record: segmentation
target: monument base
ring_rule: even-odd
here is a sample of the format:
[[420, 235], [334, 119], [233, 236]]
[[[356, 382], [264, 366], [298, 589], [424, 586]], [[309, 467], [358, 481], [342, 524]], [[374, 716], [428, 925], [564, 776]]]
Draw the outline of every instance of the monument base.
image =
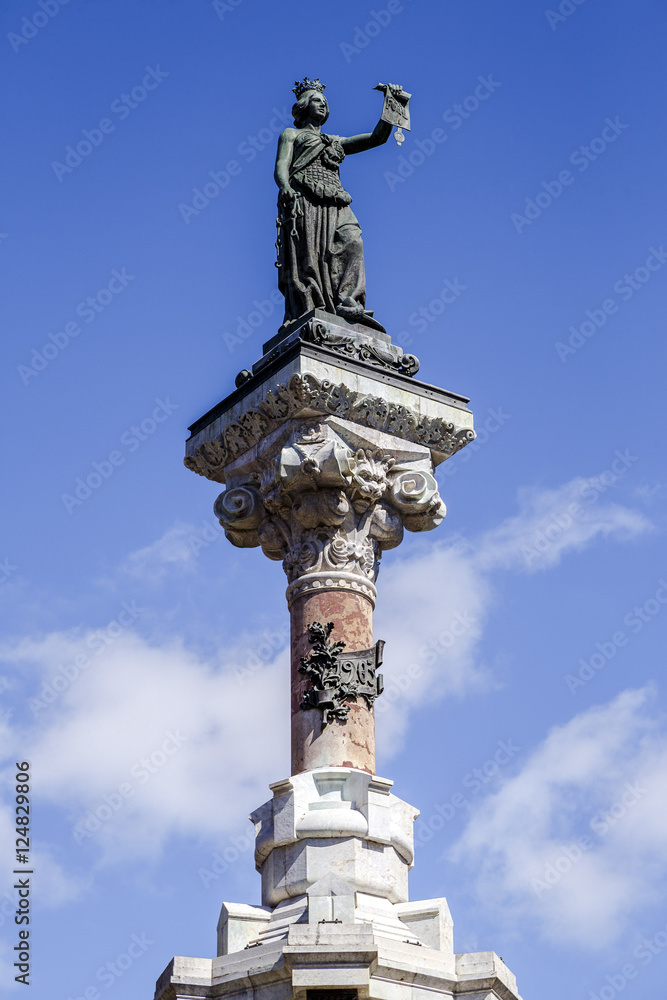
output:
[[156, 984], [155, 1000], [212, 1000], [222, 998], [250, 1000], [325, 1000], [415, 1000], [418, 996], [436, 992], [443, 998], [466, 998], [470, 1000], [520, 1000], [514, 975], [494, 952], [484, 952], [456, 955], [451, 948], [451, 937], [446, 932], [440, 947], [433, 947], [412, 933], [417, 927], [423, 937], [432, 940], [433, 928], [443, 924], [440, 914], [447, 910], [444, 898], [414, 904], [414, 920], [405, 923], [405, 940], [385, 935], [372, 922], [319, 921], [315, 923], [292, 923], [285, 940], [270, 942], [212, 959], [175, 957]]
[[[451, 917], [445, 898], [409, 902], [408, 873], [413, 863], [413, 823], [419, 811], [391, 793], [392, 782], [374, 774], [374, 698], [382, 692], [362, 653], [374, 664], [372, 617], [381, 552], [398, 546], [405, 530], [419, 533], [436, 527], [446, 515], [433, 470], [475, 437], [467, 398], [414, 379], [419, 361], [401, 350], [386, 333], [315, 310], [282, 329], [264, 345], [263, 358], [236, 378], [236, 390], [192, 424], [184, 462], [193, 472], [226, 487], [213, 506], [228, 539], [237, 547], [259, 547], [271, 560], [282, 561], [288, 580], [286, 595], [291, 614], [292, 776], [271, 786], [273, 797], [252, 814], [256, 835], [255, 861], [262, 878], [262, 905], [223, 903], [218, 926], [218, 957], [211, 959], [175, 957], [158, 982], [154, 1000], [241, 998], [249, 1000], [424, 1000], [427, 993], [477, 1000], [520, 1000], [514, 977], [495, 952], [455, 955]], [[330, 624], [338, 653], [313, 639]], [[309, 657], [316, 648], [322, 684], [316, 687]]]
[[218, 957], [211, 959], [175, 957], [156, 984], [155, 1000], [237, 998], [261, 1000], [417, 1000], [416, 990], [436, 991], [443, 997], [464, 997], [475, 1000], [520, 1000], [514, 976], [494, 952], [455, 955], [453, 944], [453, 921], [445, 898], [408, 902], [407, 875], [413, 861], [413, 824], [419, 811], [391, 793], [392, 781], [356, 769], [331, 766], [301, 773], [271, 785], [273, 797], [252, 814], [256, 835], [255, 861], [262, 878], [262, 906], [223, 902], [218, 928]]

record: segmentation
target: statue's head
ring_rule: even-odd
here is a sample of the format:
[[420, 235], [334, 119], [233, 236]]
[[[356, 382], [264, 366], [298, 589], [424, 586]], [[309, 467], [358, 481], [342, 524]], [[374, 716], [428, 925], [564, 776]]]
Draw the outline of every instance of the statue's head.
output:
[[323, 125], [329, 117], [329, 110], [328, 103], [323, 93], [325, 85], [320, 83], [319, 78], [312, 81], [307, 77], [302, 81], [297, 81], [293, 91], [297, 98], [292, 108], [292, 115], [297, 128], [303, 127], [309, 119], [317, 125]]

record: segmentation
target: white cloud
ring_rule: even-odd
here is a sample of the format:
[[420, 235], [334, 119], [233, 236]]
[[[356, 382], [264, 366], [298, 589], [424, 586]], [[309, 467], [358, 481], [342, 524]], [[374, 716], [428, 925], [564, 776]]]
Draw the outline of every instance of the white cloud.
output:
[[602, 499], [610, 486], [603, 476], [577, 478], [556, 489], [523, 489], [518, 496], [520, 512], [470, 542], [437, 543], [417, 556], [393, 559], [389, 571], [383, 570], [378, 581], [380, 595], [375, 620], [376, 635], [387, 640], [386, 661], [386, 692], [377, 704], [379, 752], [387, 758], [400, 749], [412, 706], [448, 695], [460, 696], [471, 691], [492, 688], [497, 684], [489, 667], [479, 661], [479, 646], [484, 630], [486, 616], [496, 598], [491, 573], [501, 570], [531, 573], [555, 567], [566, 553], [581, 550], [601, 536], [618, 541], [632, 540], [651, 530], [651, 524], [642, 514]]
[[467, 864], [475, 873], [476, 891], [486, 907], [495, 907], [505, 920], [538, 922], [545, 939], [587, 947], [602, 947], [614, 941], [641, 905], [660, 899], [667, 873], [667, 733], [649, 711], [650, 690], [625, 691], [609, 704], [593, 708], [552, 730], [518, 773], [505, 781], [499, 792], [478, 803], [462, 836], [451, 852], [453, 860]]
[[167, 574], [176, 570], [189, 571], [193, 570], [197, 550], [192, 540], [198, 536], [194, 525], [178, 522], [166, 531], [159, 539], [147, 546], [130, 553], [121, 567], [121, 571], [133, 577], [152, 582], [160, 582]]
[[[223, 832], [238, 829], [241, 819], [268, 797], [267, 783], [276, 778], [275, 767], [287, 774], [289, 767], [289, 696], [285, 650], [270, 663], [259, 657], [239, 674], [233, 666], [248, 660], [247, 651], [229, 650], [223, 670], [204, 661], [178, 643], [156, 647], [129, 632], [112, 643], [73, 678], [49, 705], [33, 703], [38, 715], [17, 740], [33, 764], [35, 795], [64, 809], [72, 830], [72, 844], [99, 844], [107, 860], [136, 855], [158, 854], [167, 838], [175, 834], [214, 839]], [[54, 663], [69, 664], [88, 652], [87, 637], [55, 634], [35, 643], [23, 643], [20, 649], [26, 657], [39, 659], [53, 686]], [[118, 792], [123, 785], [128, 795]]]
[[447, 695], [460, 696], [474, 689], [481, 689], [493, 683], [490, 674], [478, 661], [478, 646], [482, 636], [485, 617], [493, 599], [491, 585], [476, 566], [472, 552], [464, 544], [436, 545], [427, 554], [396, 561], [386, 575], [379, 580], [380, 596], [374, 624], [375, 635], [386, 640], [385, 692], [376, 704], [378, 752], [387, 758], [399, 750], [408, 722], [411, 708], [426, 701], [439, 699]]
[[651, 523], [644, 515], [619, 504], [602, 500], [609, 488], [603, 480], [603, 475], [586, 478], [577, 478], [555, 489], [522, 488], [518, 493], [519, 513], [482, 535], [476, 546], [477, 564], [483, 569], [512, 569], [530, 573], [557, 565], [565, 553], [582, 550], [599, 536], [620, 541], [629, 541], [651, 530]]
[[214, 542], [224, 541], [224, 532], [215, 517], [201, 521], [199, 526], [181, 522], [176, 522], [159, 538], [150, 544], [130, 553], [119, 567], [120, 573], [147, 583], [158, 583], [177, 572], [194, 572], [199, 554]]
[[[225, 832], [238, 832], [242, 817], [268, 797], [267, 783], [289, 773], [289, 716], [288, 653], [278, 639], [242, 634], [218, 661], [193, 652], [180, 641], [151, 643], [132, 631], [133, 625], [113, 629], [58, 631], [41, 638], [25, 638], [0, 650], [10, 670], [18, 668], [37, 698], [22, 722], [5, 720], [0, 729], [0, 746], [21, 746], [33, 762], [36, 794], [60, 808], [70, 831], [77, 831], [82, 859], [92, 844], [106, 863], [133, 857], [158, 857], [169, 836], [182, 835], [215, 841]], [[386, 693], [378, 703], [378, 748], [386, 757], [398, 750], [413, 706], [447, 696], [458, 696], [496, 684], [491, 670], [480, 661], [479, 648], [487, 614], [496, 596], [491, 574], [496, 569], [526, 569], [520, 551], [554, 510], [578, 495], [584, 480], [576, 480], [558, 490], [525, 492], [520, 499], [521, 513], [469, 544], [460, 540], [433, 546], [418, 545], [419, 555], [395, 560], [382, 573], [375, 634], [387, 640]], [[583, 547], [601, 534], [616, 538], [635, 537], [648, 529], [648, 522], [627, 509], [599, 501], [557, 542], [539, 565], [552, 567], [566, 550]], [[156, 542], [130, 555], [122, 569], [148, 581], [159, 580], [173, 567], [193, 567], [196, 554], [191, 527], [179, 523]], [[60, 871], [55, 860], [51, 864], [53, 899], [58, 899]], [[70, 845], [78, 851], [73, 833]]]

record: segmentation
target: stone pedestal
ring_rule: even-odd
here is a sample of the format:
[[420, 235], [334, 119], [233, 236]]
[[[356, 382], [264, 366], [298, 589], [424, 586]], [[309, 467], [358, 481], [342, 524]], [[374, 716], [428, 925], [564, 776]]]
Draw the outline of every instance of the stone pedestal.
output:
[[391, 793], [392, 781], [349, 768], [327, 767], [308, 771], [272, 785], [273, 797], [251, 815], [256, 831], [255, 864], [262, 877], [262, 905], [275, 906], [287, 899], [306, 895], [315, 884], [328, 877], [347, 884], [351, 893], [360, 892], [388, 899], [392, 904], [408, 900], [408, 871], [413, 863], [413, 824], [419, 812]]
[[223, 903], [218, 924], [218, 956], [213, 959], [175, 958], [158, 981], [154, 1000], [237, 998], [245, 1000], [416, 1000], [429, 994], [478, 1000], [520, 1000], [513, 975], [494, 952], [455, 955], [451, 917], [445, 898], [409, 902], [408, 874], [413, 862], [413, 823], [419, 812], [392, 793], [392, 781], [375, 775], [373, 703], [381, 693], [382, 642], [373, 643], [372, 617], [381, 552], [399, 545], [405, 532], [434, 529], [446, 515], [434, 476], [435, 467], [475, 437], [466, 398], [413, 379], [419, 362], [391, 343], [389, 335], [315, 311], [264, 344], [264, 357], [237, 378], [237, 390], [192, 425], [184, 462], [195, 472], [225, 487], [214, 507], [228, 539], [238, 547], [259, 547], [270, 559], [282, 562], [288, 581], [286, 596], [291, 619], [292, 776], [271, 785], [272, 797], [252, 814], [256, 837], [255, 863], [262, 880], [261, 905]]
[[[157, 982], [155, 1000], [182, 1000], [224, 998], [231, 1000], [373, 1000], [414, 1000], [434, 994], [446, 1000], [519, 1000], [515, 978], [499, 956], [490, 951], [456, 956], [444, 939], [442, 948], [431, 947], [424, 943], [398, 940], [378, 933], [373, 924], [321, 922], [317, 924], [293, 924], [285, 941], [246, 949], [237, 953], [212, 959], [174, 958]], [[436, 915], [447, 908], [444, 899], [434, 899], [420, 904], [435, 926], [447, 922]]]
[[256, 831], [255, 864], [262, 877], [262, 906], [223, 903], [218, 926], [218, 957], [214, 959], [174, 958], [157, 983], [155, 1000], [234, 998], [276, 1000], [416, 1000], [415, 991], [434, 991], [446, 998], [465, 997], [471, 1000], [520, 1000], [513, 975], [494, 952], [455, 955], [452, 919], [445, 898], [408, 901], [408, 872], [413, 863], [413, 823], [419, 812], [391, 792], [392, 781], [349, 768], [329, 767], [311, 770], [272, 784], [273, 797], [251, 815]]

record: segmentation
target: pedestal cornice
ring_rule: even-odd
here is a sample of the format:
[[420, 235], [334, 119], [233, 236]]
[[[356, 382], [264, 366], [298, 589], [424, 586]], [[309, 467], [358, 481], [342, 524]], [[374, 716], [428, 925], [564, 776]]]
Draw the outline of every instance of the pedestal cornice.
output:
[[239, 456], [270, 435], [288, 419], [315, 415], [339, 417], [359, 426], [379, 431], [428, 448], [435, 466], [475, 439], [471, 411], [458, 406], [448, 394], [433, 392], [423, 396], [415, 390], [417, 384], [396, 380], [399, 385], [381, 384], [374, 371], [371, 377], [355, 364], [355, 379], [348, 378], [337, 362], [329, 364], [300, 351], [296, 370], [290, 365], [280, 370], [280, 381], [267, 379], [239, 398], [233, 394], [193, 425], [186, 446], [185, 466], [198, 474], [224, 484], [228, 466]]

